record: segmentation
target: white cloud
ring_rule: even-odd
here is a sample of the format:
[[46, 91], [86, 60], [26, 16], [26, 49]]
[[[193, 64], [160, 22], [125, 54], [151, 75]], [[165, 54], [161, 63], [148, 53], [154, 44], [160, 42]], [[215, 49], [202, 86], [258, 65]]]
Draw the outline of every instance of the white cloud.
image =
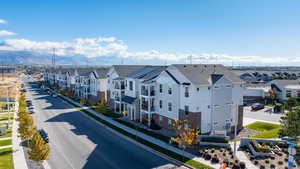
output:
[[4, 30], [0, 30], [0, 36], [5, 36], [16, 35], [16, 33]]
[[272, 57], [250, 56], [234, 56], [225, 54], [207, 53], [163, 53], [159, 51], [155, 50], [145, 51], [137, 51], [135, 52], [129, 51], [128, 46], [122, 41], [114, 37], [100, 37], [96, 38], [78, 38], [70, 42], [55, 42], [47, 41], [41, 42], [24, 39], [12, 39], [4, 40], [0, 46], [0, 50], [10, 50], [14, 51], [22, 50], [39, 52], [46, 53], [52, 53], [54, 47], [56, 50], [56, 54], [60, 56], [73, 56], [80, 55], [88, 57], [102, 57], [113, 56], [121, 58], [129, 58], [139, 60], [158, 60], [167, 61], [170, 63], [174, 62], [179, 63], [184, 63], [189, 62], [188, 57], [192, 56], [193, 63], [220, 63], [230, 65], [234, 62], [236, 64], [252, 65], [283, 64], [296, 63], [300, 63], [300, 58], [294, 57]]
[[5, 20], [0, 18], [0, 24], [6, 24], [8, 22]]

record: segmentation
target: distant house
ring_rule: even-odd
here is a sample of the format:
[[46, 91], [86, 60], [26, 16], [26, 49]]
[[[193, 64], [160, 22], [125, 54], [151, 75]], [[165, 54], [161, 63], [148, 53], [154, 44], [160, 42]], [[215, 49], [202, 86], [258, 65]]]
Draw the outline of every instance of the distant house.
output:
[[300, 81], [298, 80], [273, 80], [271, 83], [271, 88], [276, 90], [277, 92], [277, 96], [280, 101], [284, 101], [290, 99], [288, 98], [293, 97], [300, 98]]

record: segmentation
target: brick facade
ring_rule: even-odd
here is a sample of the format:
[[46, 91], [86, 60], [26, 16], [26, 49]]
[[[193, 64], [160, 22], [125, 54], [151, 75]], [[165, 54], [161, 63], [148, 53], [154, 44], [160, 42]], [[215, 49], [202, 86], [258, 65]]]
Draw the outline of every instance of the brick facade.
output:
[[189, 127], [197, 129], [201, 129], [201, 112], [189, 112], [186, 114], [184, 110], [180, 109], [179, 112], [179, 120], [188, 120], [189, 123]]

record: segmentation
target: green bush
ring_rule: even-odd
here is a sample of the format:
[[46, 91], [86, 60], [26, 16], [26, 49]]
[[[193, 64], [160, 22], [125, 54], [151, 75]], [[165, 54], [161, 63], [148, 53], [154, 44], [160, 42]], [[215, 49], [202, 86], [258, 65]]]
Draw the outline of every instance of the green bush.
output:
[[228, 140], [226, 138], [222, 137], [202, 137], [201, 140], [203, 142], [207, 142], [222, 143], [228, 143]]

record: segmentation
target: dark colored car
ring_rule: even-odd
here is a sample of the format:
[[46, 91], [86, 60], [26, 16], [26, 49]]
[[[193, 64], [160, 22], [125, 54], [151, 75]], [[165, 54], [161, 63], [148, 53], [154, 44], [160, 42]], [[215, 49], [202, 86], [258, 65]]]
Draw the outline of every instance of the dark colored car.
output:
[[251, 109], [256, 111], [257, 110], [265, 109], [264, 108], [264, 104], [258, 103], [256, 103], [252, 105], [251, 108]]
[[45, 130], [41, 129], [37, 131], [39, 132], [39, 133], [43, 139], [46, 143], [49, 143], [49, 139], [48, 135]]

